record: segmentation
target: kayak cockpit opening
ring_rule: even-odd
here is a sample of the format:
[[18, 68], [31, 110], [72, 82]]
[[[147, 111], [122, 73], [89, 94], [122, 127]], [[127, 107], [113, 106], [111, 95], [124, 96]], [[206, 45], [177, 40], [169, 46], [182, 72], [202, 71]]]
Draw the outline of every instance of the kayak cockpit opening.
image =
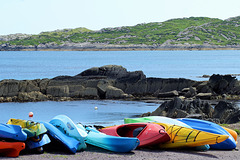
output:
[[146, 126], [145, 125], [143, 126], [125, 126], [118, 129], [117, 130], [117, 134], [122, 137], [137, 137], [143, 130]]

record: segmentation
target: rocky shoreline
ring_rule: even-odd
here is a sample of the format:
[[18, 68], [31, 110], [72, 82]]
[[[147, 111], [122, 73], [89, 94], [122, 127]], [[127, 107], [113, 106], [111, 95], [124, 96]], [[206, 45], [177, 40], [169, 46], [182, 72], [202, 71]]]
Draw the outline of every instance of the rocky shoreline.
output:
[[177, 97], [172, 100], [163, 102], [155, 111], [142, 114], [141, 116], [143, 117], [150, 116], [162, 116], [174, 118], [192, 118], [205, 120], [213, 122], [219, 124], [231, 124], [238, 123], [240, 120], [240, 108], [237, 104], [225, 100], [221, 100], [215, 104], [214, 103], [214, 108], [210, 100], [208, 101], [199, 99], [189, 100], [183, 100]]
[[[145, 74], [141, 71], [137, 71], [129, 72], [125, 67], [114, 65], [108, 65], [100, 67], [94, 67], [86, 70], [75, 76], [60, 76], [50, 79], [21, 80], [7, 79], [0, 81], [0, 102], [25, 102], [48, 101], [65, 101], [89, 99], [103, 100], [108, 99], [131, 100], [141, 100], [151, 102], [162, 100], [176, 105], [171, 106], [167, 105], [164, 107], [160, 106], [160, 110], [157, 115], [161, 115], [174, 118], [185, 117], [190, 117], [197, 114], [202, 119], [206, 119], [223, 123], [235, 123], [240, 121], [240, 108], [232, 105], [226, 104], [218, 109], [222, 111], [217, 113], [211, 109], [211, 105], [216, 105], [224, 100], [240, 100], [240, 83], [233, 75], [214, 75], [210, 76], [208, 81], [197, 81], [181, 78], [147, 78]], [[207, 103], [201, 101], [201, 100], [208, 101]]]
[[224, 45], [226, 46], [218, 45], [204, 44], [200, 45], [196, 44], [171, 44], [167, 43], [159, 45], [146, 45], [144, 44], [138, 45], [139, 44], [125, 45], [108, 44], [104, 43], [88, 43], [90, 42], [78, 43], [67, 42], [62, 44], [50, 43], [35, 45], [23, 46], [25, 45], [11, 45], [7, 43], [1, 44], [0, 45], [0, 51], [112, 51], [133, 50], [240, 50], [240, 45]]
[[35, 101], [58, 100], [68, 100], [91, 99], [113, 99], [136, 100], [162, 100], [171, 99], [175, 97], [179, 97], [182, 99], [195, 99], [197, 98], [207, 100], [217, 100], [221, 99], [238, 100], [240, 99], [240, 84], [236, 77], [229, 75], [211, 75], [208, 81], [197, 81], [181, 78], [147, 78], [145, 74], [141, 71], [137, 71], [129, 72], [125, 67], [114, 65], [107, 65], [100, 67], [94, 67], [86, 70], [75, 76], [60, 76], [50, 79], [19, 80], [7, 79], [0, 81], [0, 102], [24, 102]]

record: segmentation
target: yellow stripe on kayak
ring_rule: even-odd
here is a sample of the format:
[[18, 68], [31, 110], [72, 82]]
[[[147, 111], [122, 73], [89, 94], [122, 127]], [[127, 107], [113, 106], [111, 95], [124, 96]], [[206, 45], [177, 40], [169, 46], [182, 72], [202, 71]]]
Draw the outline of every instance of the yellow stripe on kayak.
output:
[[172, 125], [164, 123], [155, 123], [164, 127], [166, 131], [169, 135], [171, 139], [170, 141], [165, 143], [161, 144], [158, 145], [159, 148], [170, 148], [195, 147], [204, 145], [209, 144], [214, 144], [219, 143], [227, 139], [230, 136], [225, 135], [215, 134], [198, 130], [190, 128], [183, 127], [175, 125]]

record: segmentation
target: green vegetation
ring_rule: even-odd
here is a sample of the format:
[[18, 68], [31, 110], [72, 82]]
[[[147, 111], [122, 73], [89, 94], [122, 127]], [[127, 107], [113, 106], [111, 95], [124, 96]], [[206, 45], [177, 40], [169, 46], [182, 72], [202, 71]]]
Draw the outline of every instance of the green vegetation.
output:
[[26, 46], [30, 45], [49, 44], [63, 44], [67, 42], [72, 43], [85, 43], [83, 42], [96, 43], [113, 44], [122, 45], [141, 44], [150, 45], [173, 44], [199, 44], [222, 45], [224, 46], [229, 45], [240, 45], [240, 17], [237, 17], [226, 20], [222, 20], [214, 18], [200, 17], [189, 17], [191, 18], [174, 19], [170, 20], [160, 23], [159, 22], [143, 24], [139, 24], [135, 26], [128, 26], [112, 28], [104, 28], [99, 31], [93, 31], [85, 28], [67, 29], [50, 32], [44, 32], [37, 35], [31, 35], [24, 37], [17, 37], [11, 38], [8, 40], [2, 41], [0, 36], [0, 44], [7, 43], [11, 45], [22, 45]]
[[233, 130], [239, 135], [240, 135], [240, 122], [233, 124], [219, 124], [220, 126], [232, 129]]
[[236, 131], [239, 136], [240, 134], [240, 130], [238, 129], [234, 129], [234, 131]]

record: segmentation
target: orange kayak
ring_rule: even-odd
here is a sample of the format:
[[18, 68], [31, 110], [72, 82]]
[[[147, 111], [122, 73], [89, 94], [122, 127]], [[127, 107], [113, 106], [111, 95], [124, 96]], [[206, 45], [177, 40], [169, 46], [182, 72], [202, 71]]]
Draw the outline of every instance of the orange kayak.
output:
[[237, 139], [238, 135], [237, 132], [229, 128], [228, 128], [222, 126], [222, 128], [226, 130], [229, 134], [231, 134], [234, 139], [236, 142], [237, 144]]
[[1, 141], [0, 144], [0, 154], [1, 156], [10, 157], [18, 157], [21, 150], [25, 149], [25, 143], [21, 142], [7, 142]]

